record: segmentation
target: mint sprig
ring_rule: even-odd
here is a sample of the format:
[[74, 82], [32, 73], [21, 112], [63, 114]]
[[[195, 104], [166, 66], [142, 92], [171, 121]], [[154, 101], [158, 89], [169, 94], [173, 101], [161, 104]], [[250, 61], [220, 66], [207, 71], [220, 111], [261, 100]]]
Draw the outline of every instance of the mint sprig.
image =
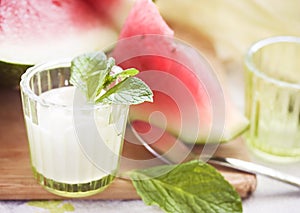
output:
[[[140, 72], [134, 68], [123, 70], [115, 65], [115, 60], [111, 57], [108, 58], [104, 53], [100, 51], [81, 55], [73, 59], [71, 63], [71, 73], [70, 82], [82, 91], [86, 96], [87, 100], [93, 103], [120, 104], [127, 104], [129, 105], [142, 103], [146, 101], [153, 102], [153, 94], [150, 88], [140, 78], [132, 77]], [[117, 72], [113, 71], [117, 69]]]
[[127, 78], [113, 87], [111, 88], [104, 94], [97, 99], [96, 98], [96, 102], [110, 103], [117, 104], [126, 104], [131, 103], [137, 104], [142, 103], [146, 101], [152, 102], [152, 94], [151, 90], [149, 90], [147, 85], [141, 80], [135, 77], [130, 77], [132, 78]]
[[177, 165], [166, 165], [154, 167], [148, 169], [131, 171], [129, 174], [134, 186], [144, 202], [149, 205], [157, 205], [166, 212], [174, 213], [172, 212], [185, 213], [193, 212], [202, 213], [242, 213], [242, 206], [241, 199], [238, 194], [234, 189], [215, 168], [203, 162], [196, 160], [194, 160], [189, 162]]

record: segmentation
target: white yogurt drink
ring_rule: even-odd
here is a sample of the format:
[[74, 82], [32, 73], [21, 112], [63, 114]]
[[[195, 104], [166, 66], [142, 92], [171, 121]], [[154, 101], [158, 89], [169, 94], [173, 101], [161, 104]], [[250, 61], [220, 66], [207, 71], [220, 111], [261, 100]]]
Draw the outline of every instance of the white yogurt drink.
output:
[[120, 152], [121, 152], [128, 111], [128, 105], [87, 105], [79, 92], [72, 85], [53, 89], [40, 93], [38, 97], [39, 100], [33, 105], [28, 97], [22, 92], [23, 103], [25, 118], [30, 149], [32, 166], [36, 177], [40, 183], [48, 190], [59, 195], [74, 197], [90, 195], [103, 190], [113, 179], [118, 168]]

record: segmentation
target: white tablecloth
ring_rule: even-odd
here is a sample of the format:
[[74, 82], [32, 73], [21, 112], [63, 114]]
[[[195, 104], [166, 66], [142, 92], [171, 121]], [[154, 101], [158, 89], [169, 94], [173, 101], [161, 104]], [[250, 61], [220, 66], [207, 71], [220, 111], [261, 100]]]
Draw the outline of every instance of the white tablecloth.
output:
[[[247, 213], [300, 213], [300, 188], [292, 186], [261, 176], [257, 176], [258, 182], [257, 188], [254, 194], [243, 202], [244, 212]], [[300, 178], [300, 163], [286, 164], [281, 164], [281, 165], [270, 163], [264, 162], [254, 157], [253, 161], [279, 170], [296, 176]]]

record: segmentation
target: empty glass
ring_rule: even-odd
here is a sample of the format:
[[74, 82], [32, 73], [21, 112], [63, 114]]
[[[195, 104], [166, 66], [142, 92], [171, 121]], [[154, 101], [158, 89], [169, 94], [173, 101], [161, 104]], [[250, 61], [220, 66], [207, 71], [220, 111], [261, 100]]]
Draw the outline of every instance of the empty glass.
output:
[[273, 37], [262, 40], [252, 45], [247, 54], [245, 60], [246, 82], [246, 114], [250, 121], [250, 128], [246, 135], [246, 139], [248, 144], [256, 154], [273, 161], [293, 161], [300, 160], [300, 38], [288, 36], [280, 36], [278, 37]]

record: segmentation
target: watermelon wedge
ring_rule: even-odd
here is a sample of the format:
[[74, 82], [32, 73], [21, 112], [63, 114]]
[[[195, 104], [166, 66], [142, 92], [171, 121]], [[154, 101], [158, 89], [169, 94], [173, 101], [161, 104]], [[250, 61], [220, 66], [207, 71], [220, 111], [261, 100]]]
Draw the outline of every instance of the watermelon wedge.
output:
[[[111, 8], [118, 2], [114, 1], [108, 1], [96, 0], [92, 1], [78, 0], [46, 0], [42, 1], [36, 0], [1, 0], [0, 5], [0, 84], [7, 84], [12, 77], [21, 73], [29, 66], [37, 63], [58, 58], [73, 57], [79, 54], [96, 50], [101, 49], [106, 46], [117, 40], [118, 31], [113, 27], [112, 18], [103, 12], [105, 5], [111, 15]], [[98, 3], [98, 7], [94, 6]]]
[[131, 107], [129, 118], [132, 120], [138, 120], [147, 121], [174, 134], [187, 143], [206, 143], [204, 142], [216, 143], [228, 141], [240, 134], [246, 129], [248, 122], [244, 116], [234, 108], [224, 91], [219, 80], [215, 75], [210, 65], [199, 52], [192, 47], [182, 41], [174, 40], [173, 32], [167, 25], [160, 15], [155, 4], [150, 0], [138, 0], [130, 13], [121, 32], [118, 43], [112, 54], [116, 58], [116, 62], [123, 68], [135, 67], [140, 70], [139, 77], [143, 80], [150, 86], [154, 93], [154, 103], [145, 103]]

